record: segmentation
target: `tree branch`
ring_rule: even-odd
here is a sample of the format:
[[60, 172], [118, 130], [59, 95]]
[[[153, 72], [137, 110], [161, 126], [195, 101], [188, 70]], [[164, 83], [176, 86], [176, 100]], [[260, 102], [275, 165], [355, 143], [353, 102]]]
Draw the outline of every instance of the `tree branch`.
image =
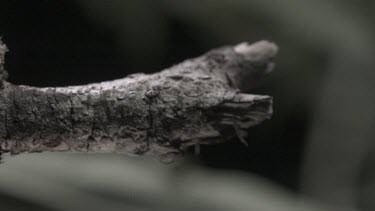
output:
[[212, 144], [224, 141], [236, 135], [242, 140], [246, 129], [257, 124], [270, 117], [272, 113], [272, 97], [240, 93], [250, 89], [272, 70], [273, 66], [272, 60], [278, 50], [275, 44], [265, 41], [261, 41], [251, 45], [244, 43], [213, 50], [197, 58], [186, 61], [155, 74], [134, 74], [122, 79], [106, 82], [79, 86], [39, 88], [35, 87], [14, 85], [6, 81], [6, 73], [3, 66], [6, 47], [0, 42], [0, 78], [2, 86], [0, 90], [0, 151], [13, 153], [51, 151], [109, 152], [135, 154], [151, 154], [166, 162], [173, 161], [176, 155], [180, 155], [187, 146], [198, 144]]

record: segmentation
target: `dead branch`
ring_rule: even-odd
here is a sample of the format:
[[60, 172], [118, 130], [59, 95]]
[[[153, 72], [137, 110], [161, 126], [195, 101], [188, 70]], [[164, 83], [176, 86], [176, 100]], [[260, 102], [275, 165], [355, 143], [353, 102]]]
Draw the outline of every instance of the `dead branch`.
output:
[[246, 94], [239, 92], [249, 90], [274, 68], [272, 60], [278, 50], [275, 44], [265, 41], [261, 41], [251, 45], [244, 43], [213, 50], [197, 58], [191, 59], [155, 74], [134, 74], [122, 79], [100, 83], [77, 86], [40, 88], [20, 85], [14, 85], [6, 81], [6, 73], [3, 67], [6, 47], [0, 43], [0, 107], [0, 152], [9, 152], [13, 154], [24, 152], [56, 151], [103, 152], [137, 154], [151, 154], [166, 162], [173, 161], [176, 155], [180, 155], [187, 146], [198, 144], [213, 144], [227, 140], [236, 135], [242, 140], [246, 129], [257, 124], [270, 117], [272, 113], [272, 98], [268, 96]]

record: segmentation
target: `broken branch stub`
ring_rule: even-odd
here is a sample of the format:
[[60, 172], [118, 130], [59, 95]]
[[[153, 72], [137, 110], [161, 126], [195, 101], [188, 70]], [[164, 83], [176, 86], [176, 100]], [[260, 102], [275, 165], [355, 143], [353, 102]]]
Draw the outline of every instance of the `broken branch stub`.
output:
[[3, 82], [7, 77], [7, 73], [4, 68], [5, 52], [6, 54], [7, 49], [6, 45], [3, 44], [0, 36], [0, 90], [3, 86]]
[[213, 50], [197, 58], [191, 59], [154, 74], [134, 74], [122, 79], [99, 83], [77, 86], [41, 88], [15, 85], [5, 81], [3, 64], [6, 47], [0, 43], [0, 79], [3, 87], [0, 91], [0, 152], [9, 152], [14, 154], [25, 152], [58, 151], [101, 152], [136, 154], [151, 154], [166, 162], [174, 161], [175, 157], [182, 154], [184, 149], [191, 145], [200, 144], [212, 144], [225, 141], [237, 135], [242, 141], [247, 129], [271, 117], [272, 112], [272, 97], [242, 93], [239, 91], [247, 91], [272, 70], [273, 66], [272, 60], [277, 51], [276, 45], [267, 41], [261, 41], [251, 45], [245, 43]]

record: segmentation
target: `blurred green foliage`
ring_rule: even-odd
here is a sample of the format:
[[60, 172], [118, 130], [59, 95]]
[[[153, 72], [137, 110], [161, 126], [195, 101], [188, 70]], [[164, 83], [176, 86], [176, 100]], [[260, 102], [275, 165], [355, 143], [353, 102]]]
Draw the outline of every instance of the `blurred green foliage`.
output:
[[155, 160], [144, 158], [125, 158], [121, 156], [48, 153], [44, 154], [20, 155], [9, 159], [4, 163], [0, 172], [1, 208], [5, 210], [87, 210], [95, 211], [110, 210], [229, 210], [252, 210], [309, 211], [322, 210], [322, 207], [315, 206], [305, 200], [295, 200], [293, 195], [256, 177], [230, 172], [225, 172], [210, 171], [195, 167], [187, 163], [176, 163], [172, 165], [164, 165]]

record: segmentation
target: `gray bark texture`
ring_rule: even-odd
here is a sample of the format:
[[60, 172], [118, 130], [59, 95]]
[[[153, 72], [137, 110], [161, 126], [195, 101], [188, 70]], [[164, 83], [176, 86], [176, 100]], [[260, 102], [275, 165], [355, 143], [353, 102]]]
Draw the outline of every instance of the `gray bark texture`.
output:
[[199, 57], [191, 59], [157, 73], [151, 74], [134, 74], [122, 79], [99, 83], [77, 86], [40, 88], [20, 85], [13, 85], [5, 80], [7, 75], [4, 69], [4, 57], [7, 47], [0, 42], [0, 153], [9, 152], [13, 154], [24, 152], [63, 151], [123, 153], [139, 155], [150, 154], [165, 162], [170, 162], [183, 153], [188, 146], [199, 144], [212, 144], [222, 142], [236, 136], [243, 142], [247, 128], [258, 124], [272, 115], [272, 97], [240, 93], [249, 90], [271, 71], [274, 66], [272, 60], [278, 51], [276, 45], [267, 41], [261, 41], [251, 45], [245, 43], [213, 50]]

